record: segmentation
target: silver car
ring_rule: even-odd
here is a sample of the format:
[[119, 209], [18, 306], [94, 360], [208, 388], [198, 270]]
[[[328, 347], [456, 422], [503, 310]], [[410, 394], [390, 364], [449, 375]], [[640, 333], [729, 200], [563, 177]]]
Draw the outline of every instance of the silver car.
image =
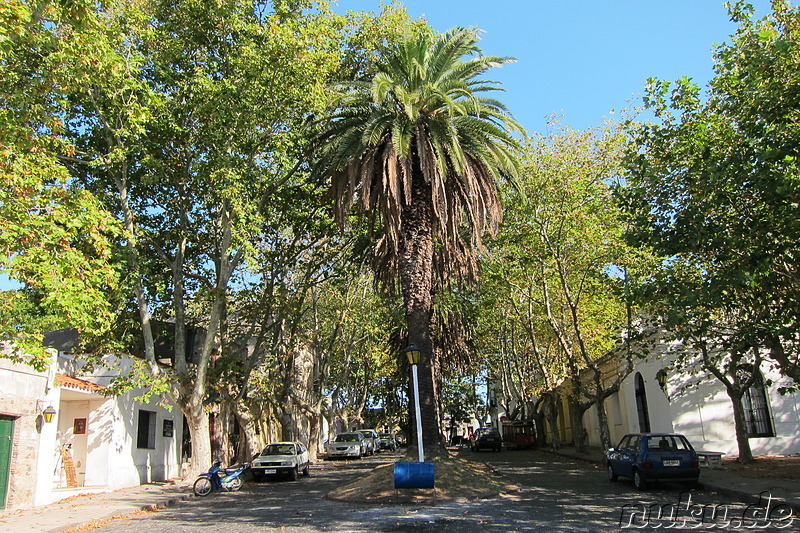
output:
[[367, 454], [367, 447], [363, 435], [359, 432], [339, 433], [332, 442], [328, 442], [326, 448], [326, 459], [331, 459], [340, 457], [349, 458], [360, 458]]
[[380, 451], [380, 438], [378, 434], [375, 430], [371, 429], [363, 429], [357, 431], [362, 434], [367, 445], [369, 455], [372, 455]]

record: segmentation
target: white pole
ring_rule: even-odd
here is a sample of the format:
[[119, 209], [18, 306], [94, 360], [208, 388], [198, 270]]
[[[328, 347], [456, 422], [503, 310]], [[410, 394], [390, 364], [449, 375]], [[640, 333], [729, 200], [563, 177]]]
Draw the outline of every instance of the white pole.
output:
[[417, 365], [412, 363], [412, 372], [414, 391], [415, 408], [416, 418], [416, 424], [418, 447], [418, 454], [419, 462], [424, 462], [421, 418], [419, 397], [418, 376]]

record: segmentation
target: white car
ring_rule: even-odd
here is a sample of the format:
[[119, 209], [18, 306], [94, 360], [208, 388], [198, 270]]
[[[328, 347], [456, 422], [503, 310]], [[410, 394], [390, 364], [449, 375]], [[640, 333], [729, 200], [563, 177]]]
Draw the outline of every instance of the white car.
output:
[[355, 432], [338, 434], [332, 442], [328, 442], [326, 448], [326, 459], [330, 459], [338, 457], [353, 458], [360, 458], [367, 454], [367, 447], [363, 435], [357, 431]]
[[252, 461], [251, 470], [255, 479], [262, 478], [266, 476], [288, 475], [291, 480], [296, 480], [299, 472], [305, 476], [309, 476], [309, 454], [306, 446], [299, 442], [275, 442], [267, 445], [257, 457]]

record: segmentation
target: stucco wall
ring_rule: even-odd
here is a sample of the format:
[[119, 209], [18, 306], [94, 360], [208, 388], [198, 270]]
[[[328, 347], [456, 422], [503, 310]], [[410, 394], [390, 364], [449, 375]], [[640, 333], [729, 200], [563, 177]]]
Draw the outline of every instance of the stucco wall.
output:
[[[696, 449], [722, 452], [730, 456], [738, 456], [732, 404], [722, 384], [715, 379], [700, 379], [708, 376], [693, 376], [670, 371], [665, 392], [661, 390], [655, 378], [657, 372], [663, 368], [669, 368], [673, 359], [669, 353], [662, 353], [661, 357], [638, 362], [633, 373], [624, 380], [620, 393], [627, 411], [627, 420], [623, 433], [640, 431], [637, 412], [634, 381], [636, 372], [641, 372], [644, 381], [651, 427], [653, 432], [672, 431], [685, 434]], [[752, 451], [755, 455], [789, 454], [800, 453], [800, 394], [780, 395], [778, 388], [790, 382], [763, 364], [761, 371], [767, 384], [765, 388], [775, 431], [775, 437], [749, 438]]]

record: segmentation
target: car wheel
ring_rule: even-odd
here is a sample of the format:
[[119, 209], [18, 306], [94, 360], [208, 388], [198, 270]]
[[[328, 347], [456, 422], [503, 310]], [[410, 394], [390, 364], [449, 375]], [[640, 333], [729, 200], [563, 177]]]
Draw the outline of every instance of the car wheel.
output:
[[639, 490], [644, 490], [646, 487], [646, 482], [644, 478], [638, 469], [633, 472], [633, 480], [635, 488]]
[[298, 471], [296, 466], [289, 471], [289, 478], [292, 482], [293, 481], [297, 480], [298, 475]]
[[310, 465], [306, 464], [302, 471], [302, 474], [307, 477], [308, 476], [310, 475], [310, 471], [309, 466]]
[[618, 475], [615, 473], [611, 464], [608, 464], [607, 468], [608, 476], [609, 480], [613, 482], [618, 480]]
[[193, 487], [194, 493], [198, 496], [207, 496], [212, 490], [212, 484], [210, 479], [205, 477], [201, 477], [196, 480]]

